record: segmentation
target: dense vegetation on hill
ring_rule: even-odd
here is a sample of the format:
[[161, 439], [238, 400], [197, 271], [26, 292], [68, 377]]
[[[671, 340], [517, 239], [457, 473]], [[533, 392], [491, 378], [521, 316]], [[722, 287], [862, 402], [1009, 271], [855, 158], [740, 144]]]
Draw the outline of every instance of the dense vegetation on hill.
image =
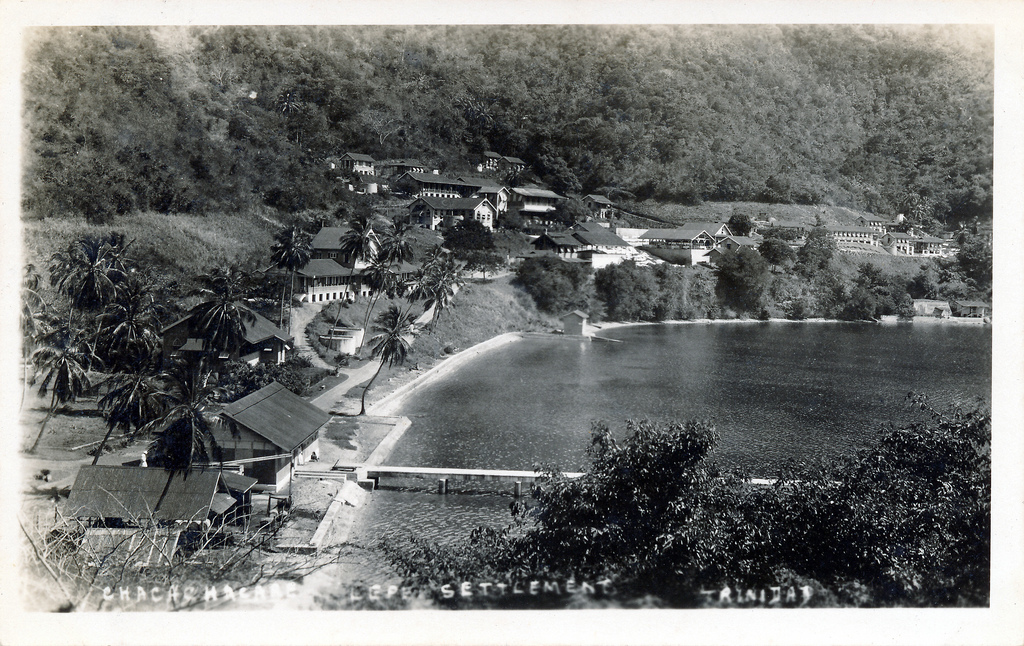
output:
[[420, 157], [446, 170], [463, 170], [487, 149], [524, 158], [537, 175], [563, 194], [602, 191], [614, 196], [696, 203], [704, 200], [824, 203], [945, 221], [987, 216], [991, 213], [993, 66], [991, 33], [981, 28], [872, 26], [532, 26], [430, 27], [348, 27], [46, 28], [32, 33], [24, 75], [27, 148], [22, 206], [30, 217], [76, 214], [100, 221], [135, 211], [207, 213], [273, 209], [282, 212], [333, 207], [346, 197], [326, 170], [325, 158], [351, 150], [384, 157]]

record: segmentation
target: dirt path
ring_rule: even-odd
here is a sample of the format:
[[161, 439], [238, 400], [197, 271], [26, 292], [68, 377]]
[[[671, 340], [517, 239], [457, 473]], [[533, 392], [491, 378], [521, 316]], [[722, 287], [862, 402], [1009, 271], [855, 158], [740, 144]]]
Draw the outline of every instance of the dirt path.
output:
[[333, 370], [334, 366], [327, 363], [309, 346], [306, 336], [306, 328], [317, 314], [323, 309], [324, 304], [305, 302], [293, 308], [291, 332], [294, 336], [295, 354], [308, 358], [314, 366], [324, 369]]

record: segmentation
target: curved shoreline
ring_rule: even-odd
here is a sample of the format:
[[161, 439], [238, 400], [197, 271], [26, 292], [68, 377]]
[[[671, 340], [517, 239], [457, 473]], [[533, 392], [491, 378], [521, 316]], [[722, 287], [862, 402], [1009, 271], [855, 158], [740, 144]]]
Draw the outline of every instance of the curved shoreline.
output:
[[493, 349], [523, 339], [525, 332], [507, 332], [488, 339], [455, 354], [434, 366], [412, 381], [397, 388], [379, 400], [371, 404], [367, 409], [368, 415], [381, 416], [395, 416], [397, 408], [411, 395], [427, 384], [450, 373], [481, 354]]

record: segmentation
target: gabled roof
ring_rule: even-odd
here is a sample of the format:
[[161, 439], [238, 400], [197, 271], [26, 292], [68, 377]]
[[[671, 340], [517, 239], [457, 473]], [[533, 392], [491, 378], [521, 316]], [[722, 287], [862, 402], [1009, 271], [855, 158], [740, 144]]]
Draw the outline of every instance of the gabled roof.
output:
[[953, 301], [959, 307], [979, 307], [990, 308], [991, 306], [987, 303], [979, 301]]
[[358, 175], [357, 181], [364, 184], [377, 183], [383, 183], [387, 181], [386, 179], [380, 176], [368, 174]]
[[759, 245], [760, 241], [752, 238], [748, 236], [735, 236], [731, 235], [725, 237], [725, 240], [733, 240], [737, 244], [741, 246], [748, 246], [755, 247]]
[[540, 197], [554, 199], [564, 199], [564, 197], [552, 191], [546, 189], [527, 187], [518, 187], [511, 189], [511, 192], [519, 195], [531, 197]]
[[439, 209], [462, 210], [470, 211], [476, 208], [485, 202], [493, 209], [493, 205], [484, 197], [456, 198], [452, 198], [434, 197], [431, 196], [427, 197], [421, 197], [410, 204], [410, 208], [418, 202], [422, 202], [434, 209]]
[[375, 161], [371, 156], [363, 154], [357, 153], [352, 153], [348, 152], [341, 156], [344, 158], [348, 158], [357, 161], [372, 163]]
[[297, 274], [308, 277], [323, 277], [350, 276], [358, 272], [351, 268], [342, 266], [333, 259], [311, 259], [305, 266], [297, 271]]
[[913, 236], [906, 233], [896, 232], [888, 232], [882, 237], [888, 236], [894, 239], [901, 240], [914, 240]]
[[585, 197], [586, 200], [590, 200], [602, 204], [612, 205], [613, 204], [607, 197], [600, 195], [594, 194], [590, 194]]
[[242, 475], [229, 470], [225, 470], [220, 473], [222, 488], [229, 491], [246, 492], [250, 490], [259, 480]]
[[709, 237], [714, 238], [714, 234], [708, 231], [702, 226], [686, 226], [684, 227], [669, 229], [649, 229], [638, 237], [641, 239], [674, 240], [691, 240], [702, 235]]
[[220, 416], [248, 429], [264, 438], [284, 451], [292, 451], [300, 445], [330, 420], [330, 415], [303, 399], [275, 381], [267, 386], [228, 405], [221, 411]]
[[572, 235], [585, 244], [596, 246], [610, 246], [629, 247], [630, 245], [606, 228], [596, 224], [587, 222], [589, 223], [578, 223], [572, 227]]
[[402, 175], [407, 176], [418, 182], [428, 184], [440, 184], [460, 186], [472, 186], [456, 179], [437, 174], [408, 171]]
[[525, 161], [519, 158], [510, 156], [503, 156], [502, 159], [509, 163], [516, 165], [526, 165]]
[[161, 468], [147, 467], [87, 465], [80, 468], [67, 503], [66, 515], [77, 518], [119, 518], [135, 520], [154, 518], [160, 520], [207, 520], [220, 477], [218, 470], [210, 469], [174, 475], [158, 511], [153, 512], [168, 481], [169, 472]]
[[349, 226], [332, 226], [330, 227], [322, 227], [314, 236], [311, 245], [314, 250], [340, 250], [342, 236], [351, 230]]
[[493, 151], [485, 151], [482, 155], [486, 158], [500, 159], [502, 156], [499, 154]]
[[477, 191], [497, 192], [506, 187], [495, 179], [471, 176], [458, 176], [456, 179], [468, 186], [477, 187]]
[[558, 246], [578, 247], [582, 245], [581, 241], [569, 233], [554, 232], [550, 233], [545, 233], [530, 243], [536, 246], [543, 240], [546, 239]]
[[945, 242], [945, 240], [936, 237], [928, 236], [921, 236], [912, 240], [918, 242], [932, 243], [934, 244], [938, 243], [940, 244]]
[[887, 219], [875, 215], [867, 214], [858, 217], [858, 219], [862, 219], [869, 222], [887, 223], [891, 222]]
[[561, 318], [565, 318], [571, 316], [575, 316], [581, 319], [589, 318], [587, 314], [579, 310], [575, 310], [568, 313]]
[[[263, 316], [241, 303], [235, 303], [241, 308], [251, 313], [255, 318], [251, 321], [244, 321], [246, 343], [253, 344], [259, 343], [268, 339], [275, 337], [286, 343], [290, 342], [292, 338]], [[165, 334], [171, 329], [183, 323], [191, 321], [197, 315], [196, 310], [201, 304], [192, 308], [188, 314], [161, 329], [161, 334]], [[187, 350], [195, 349], [187, 344], [178, 349]]]

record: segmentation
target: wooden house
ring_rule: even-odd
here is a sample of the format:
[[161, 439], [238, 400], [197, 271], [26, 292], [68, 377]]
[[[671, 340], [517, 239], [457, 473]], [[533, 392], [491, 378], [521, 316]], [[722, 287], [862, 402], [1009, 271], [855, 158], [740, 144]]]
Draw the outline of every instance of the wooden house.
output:
[[890, 220], [875, 215], [867, 214], [859, 216], [856, 220], [857, 226], [874, 230], [879, 234], [885, 234], [888, 230], [888, 226], [892, 224]]
[[486, 197], [457, 198], [437, 197], [420, 197], [409, 205], [409, 223], [434, 230], [440, 227], [451, 227], [461, 221], [475, 220], [489, 230], [493, 230], [497, 220], [497, 210]]
[[990, 315], [991, 307], [989, 304], [978, 301], [953, 301], [951, 304], [952, 314], [957, 317], [982, 318], [986, 317]]
[[[253, 320], [244, 322], [245, 332], [243, 345], [231, 352], [223, 352], [212, 358], [214, 365], [226, 361], [240, 361], [254, 365], [258, 363], [283, 363], [293, 345], [293, 338], [287, 335], [269, 320], [253, 311], [243, 304], [237, 303], [239, 307], [253, 315]], [[186, 315], [162, 329], [162, 352], [165, 360], [189, 353], [199, 353], [208, 354], [199, 325], [198, 305]]]
[[517, 187], [510, 190], [509, 205], [509, 210], [517, 213], [524, 218], [538, 218], [542, 219], [556, 209], [559, 203], [566, 198], [554, 192], [537, 187]]
[[592, 216], [597, 219], [606, 219], [612, 216], [614, 212], [614, 204], [605, 196], [594, 194], [589, 194], [582, 201], [591, 212]]
[[375, 161], [371, 156], [357, 153], [347, 152], [339, 158], [337, 164], [338, 168], [343, 174], [354, 175], [361, 175], [359, 174], [371, 175], [375, 175]]
[[307, 462], [319, 449], [319, 431], [330, 421], [331, 416], [275, 381], [267, 386], [228, 405], [221, 411], [220, 417], [224, 424], [214, 430], [214, 436], [223, 453], [224, 463], [243, 466], [244, 474], [258, 480], [255, 488], [265, 491], [279, 492], [289, 484], [294, 468]]
[[368, 296], [371, 292], [362, 279], [362, 270], [342, 265], [334, 259], [312, 259], [303, 267], [296, 272], [297, 280], [296, 294], [302, 302], [327, 302], [337, 300], [353, 301], [360, 296]]
[[476, 190], [475, 186], [466, 183], [443, 175], [431, 173], [405, 172], [395, 180], [394, 187], [414, 198], [427, 197], [461, 198], [469, 196]]

